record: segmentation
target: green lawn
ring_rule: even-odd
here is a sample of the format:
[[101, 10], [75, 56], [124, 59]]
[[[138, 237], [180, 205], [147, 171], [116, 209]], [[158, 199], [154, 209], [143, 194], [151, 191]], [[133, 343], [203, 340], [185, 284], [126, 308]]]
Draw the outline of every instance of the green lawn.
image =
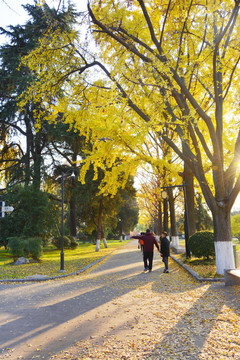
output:
[[[13, 260], [9, 253], [2, 247], [0, 250], [0, 279], [16, 279], [23, 278], [30, 275], [38, 274], [50, 276], [54, 276], [59, 275], [60, 263], [60, 251], [50, 245], [49, 247], [45, 248], [40, 262], [36, 262], [24, 265], [14, 265]], [[122, 242], [118, 240], [107, 240], [108, 248], [104, 248], [104, 246], [101, 242], [100, 252], [95, 252], [95, 245], [91, 243], [80, 244], [76, 250], [64, 250], [64, 261], [66, 273], [71, 273], [79, 270], [83, 268], [87, 265], [104, 256], [126, 243], [126, 241]]]

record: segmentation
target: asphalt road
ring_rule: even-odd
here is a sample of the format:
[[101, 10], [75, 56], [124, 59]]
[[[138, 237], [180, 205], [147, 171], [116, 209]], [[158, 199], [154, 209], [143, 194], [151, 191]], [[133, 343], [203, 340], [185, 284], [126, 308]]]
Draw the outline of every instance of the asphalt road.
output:
[[[226, 288], [223, 284], [200, 284], [188, 274], [177, 264], [171, 260], [170, 265], [170, 274], [162, 274], [163, 266], [159, 254], [155, 251], [152, 273], [143, 273], [143, 264], [141, 252], [137, 248], [137, 241], [133, 240], [92, 268], [79, 275], [60, 279], [41, 282], [0, 284], [0, 359], [62, 359], [63, 353], [73, 348], [74, 344], [84, 341], [93, 341], [97, 347], [105, 336], [118, 336], [123, 342], [127, 335], [134, 339], [146, 326], [147, 319], [155, 319], [149, 325], [148, 332], [152, 334], [159, 332], [160, 320], [156, 317], [157, 311], [166, 312], [167, 302], [175, 304], [179, 312], [173, 316], [169, 310], [169, 317], [164, 320], [170, 327], [184, 315], [186, 311], [191, 311], [199, 296], [199, 306], [205, 309], [210, 298], [217, 300], [214, 309], [219, 310], [211, 321], [215, 322], [224, 305], [233, 310], [240, 321], [240, 308], [239, 301], [236, 302], [236, 290], [231, 287]], [[196, 337], [195, 350], [199, 352], [206, 340], [206, 333]], [[142, 300], [146, 305], [146, 314], [142, 309]], [[197, 311], [195, 323], [199, 322], [199, 315]], [[138, 359], [146, 359], [143, 355], [139, 355]], [[92, 359], [101, 359], [96, 354]], [[183, 301], [177, 303], [181, 296]], [[138, 324], [133, 326], [134, 321]]]

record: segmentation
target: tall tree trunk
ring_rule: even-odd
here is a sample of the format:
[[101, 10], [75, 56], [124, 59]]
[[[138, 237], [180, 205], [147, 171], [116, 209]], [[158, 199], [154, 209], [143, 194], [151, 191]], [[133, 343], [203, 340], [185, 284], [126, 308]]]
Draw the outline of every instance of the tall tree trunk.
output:
[[174, 200], [173, 193], [173, 189], [171, 188], [168, 189], [169, 203], [170, 216], [171, 232], [172, 245], [174, 248], [178, 248], [179, 246], [179, 240], [178, 236], [176, 220], [175, 211]]
[[157, 239], [159, 240], [162, 233], [162, 202], [160, 201], [158, 201], [157, 214]]
[[230, 211], [223, 207], [218, 207], [217, 212], [213, 214], [214, 234], [214, 240], [216, 260], [216, 270], [217, 274], [224, 275], [224, 269], [230, 269], [228, 268], [234, 269], [235, 265], [233, 249], [232, 240], [231, 228]]
[[160, 201], [158, 201], [158, 219], [157, 230], [157, 234], [160, 238], [160, 236], [162, 232], [162, 202]]
[[158, 216], [157, 218], [155, 214], [154, 219], [153, 231], [155, 234], [155, 236], [158, 232]]
[[41, 164], [42, 160], [41, 151], [41, 130], [40, 130], [36, 133], [35, 138], [35, 143], [33, 156], [34, 164], [33, 181], [33, 185], [35, 189], [35, 190], [39, 191], [40, 190], [41, 180]]
[[189, 167], [185, 162], [184, 165], [184, 176], [183, 180], [185, 181], [186, 188], [186, 196], [188, 215], [188, 228], [189, 236], [193, 235], [196, 231], [195, 212], [194, 192], [194, 177], [193, 173]]
[[103, 241], [103, 243], [105, 248], [108, 248], [107, 242], [105, 236], [102, 224], [102, 221], [101, 223], [101, 237]]
[[26, 145], [25, 164], [25, 184], [26, 186], [29, 185], [30, 181], [30, 157], [32, 141], [32, 135], [30, 122], [27, 116], [25, 120], [26, 128]]

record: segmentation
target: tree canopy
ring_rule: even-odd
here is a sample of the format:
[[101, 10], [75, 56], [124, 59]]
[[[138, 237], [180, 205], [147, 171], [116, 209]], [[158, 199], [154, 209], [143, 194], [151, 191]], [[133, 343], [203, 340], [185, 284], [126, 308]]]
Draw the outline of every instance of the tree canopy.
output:
[[[223, 269], [233, 267], [234, 262], [231, 241], [230, 210], [240, 189], [240, 179], [238, 166], [240, 151], [240, 141], [238, 108], [239, 100], [239, 0], [212, 1], [198, 0], [163, 1], [157, 0], [118, 1], [114, 0], [94, 0], [87, 5], [91, 26], [88, 34], [94, 38], [97, 50], [86, 45], [86, 41], [79, 35], [84, 25], [84, 16], [79, 20], [79, 33], [74, 30], [69, 34], [60, 27], [56, 29], [51, 28], [40, 41], [39, 46], [24, 59], [23, 64], [27, 64], [36, 75], [36, 79], [22, 98], [21, 105], [30, 99], [38, 101], [40, 97], [48, 104], [49, 120], [55, 121], [59, 112], [64, 113], [65, 120], [69, 123], [94, 142], [92, 154], [86, 159], [86, 170], [93, 161], [95, 165], [104, 168], [105, 164], [113, 164], [116, 158], [121, 158], [120, 166], [116, 167], [110, 174], [106, 172], [106, 186], [101, 190], [116, 191], [115, 183], [126, 183], [127, 175], [143, 161], [156, 166], [167, 159], [153, 159], [142, 153], [142, 147], [149, 134], [154, 133], [164, 140], [194, 173], [213, 216], [217, 269], [217, 273], [223, 273]], [[58, 94], [58, 101], [50, 101]], [[109, 140], [98, 142], [99, 137]], [[174, 133], [174, 137], [169, 137], [169, 132]], [[65, 93], [60, 95], [60, 88]]]

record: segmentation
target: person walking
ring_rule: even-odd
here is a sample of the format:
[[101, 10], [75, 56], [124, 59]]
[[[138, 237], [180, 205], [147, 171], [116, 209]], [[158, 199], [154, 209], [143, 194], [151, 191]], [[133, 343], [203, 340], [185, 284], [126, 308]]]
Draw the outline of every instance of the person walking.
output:
[[143, 249], [143, 255], [144, 267], [144, 271], [148, 271], [148, 269], [150, 273], [152, 270], [153, 259], [154, 245], [157, 247], [158, 251], [160, 251], [160, 249], [155, 237], [153, 233], [152, 234], [148, 228], [146, 231], [146, 233], [141, 233], [141, 235], [130, 236], [132, 238], [140, 240], [143, 240], [144, 244]]
[[166, 235], [168, 235], [166, 231], [163, 231], [160, 240], [160, 255], [162, 256], [162, 260], [165, 265], [164, 273], [169, 273], [168, 266], [168, 258], [170, 255], [170, 242]]

